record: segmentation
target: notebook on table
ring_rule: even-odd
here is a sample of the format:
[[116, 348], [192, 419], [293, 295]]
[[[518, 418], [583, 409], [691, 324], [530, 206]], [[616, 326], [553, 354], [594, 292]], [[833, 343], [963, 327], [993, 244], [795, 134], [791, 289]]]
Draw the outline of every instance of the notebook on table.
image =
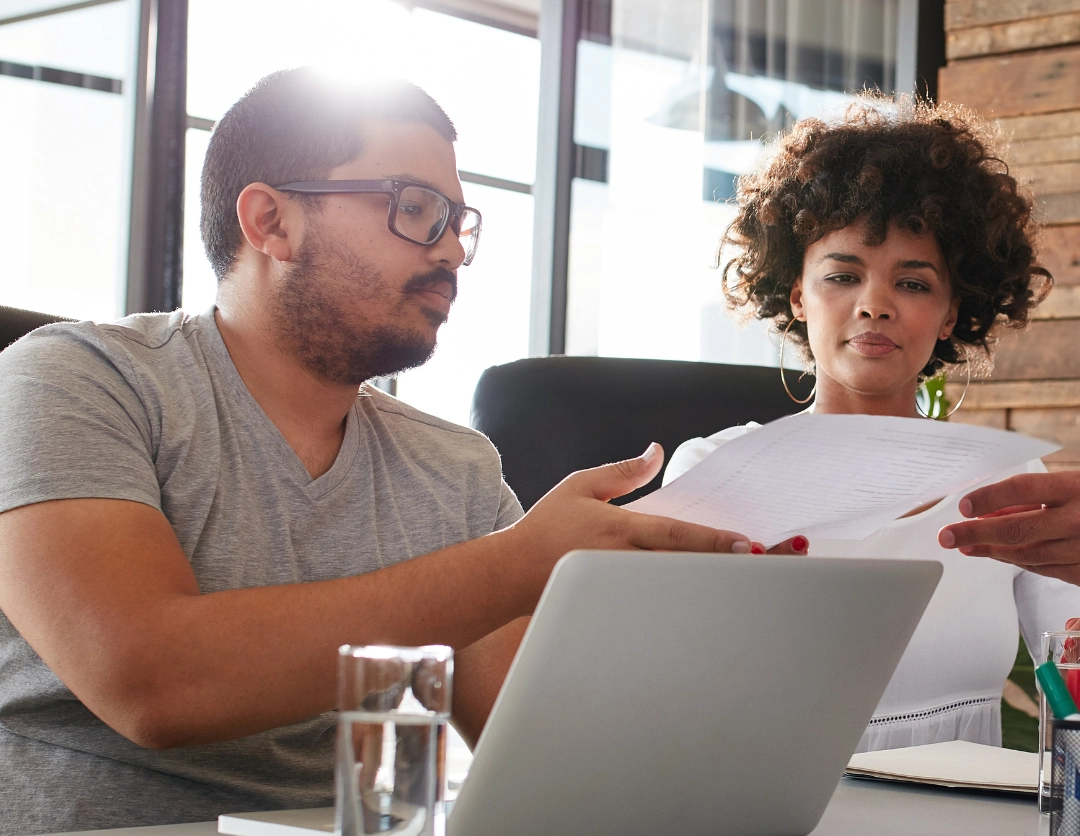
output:
[[849, 776], [956, 788], [989, 790], [1035, 795], [1038, 791], [1038, 754], [961, 741], [950, 741], [905, 748], [860, 753], [852, 756], [846, 771]]

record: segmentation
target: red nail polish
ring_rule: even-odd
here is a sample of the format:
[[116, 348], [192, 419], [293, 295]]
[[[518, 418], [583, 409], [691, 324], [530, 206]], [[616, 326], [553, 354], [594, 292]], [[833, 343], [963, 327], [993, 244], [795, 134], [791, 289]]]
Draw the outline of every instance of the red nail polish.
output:
[[792, 539], [792, 548], [798, 552], [802, 552], [808, 548], [808, 542], [806, 538], [802, 536], [798, 536]]
[[760, 555], [765, 553], [764, 548], [754, 543], [751, 547], [751, 554]]

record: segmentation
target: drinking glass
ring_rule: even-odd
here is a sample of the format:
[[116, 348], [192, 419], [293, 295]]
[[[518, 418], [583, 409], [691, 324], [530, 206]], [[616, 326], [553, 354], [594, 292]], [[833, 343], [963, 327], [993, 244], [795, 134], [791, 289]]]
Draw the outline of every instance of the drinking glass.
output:
[[340, 836], [360, 836], [364, 834], [393, 834], [397, 836], [441, 836], [445, 831], [445, 767], [447, 723], [450, 715], [453, 662], [452, 648], [442, 646], [408, 647], [346, 645], [339, 649], [338, 731], [336, 781], [336, 833]]
[[[1040, 663], [1051, 660], [1055, 662], [1074, 699], [1080, 704], [1080, 631], [1055, 631], [1042, 634]], [[1053, 717], [1040, 686], [1039, 691], [1039, 751], [1040, 755], [1039, 776], [1039, 810], [1044, 813], [1049, 813], [1054, 803], [1051, 788], [1053, 752], [1051, 721]]]

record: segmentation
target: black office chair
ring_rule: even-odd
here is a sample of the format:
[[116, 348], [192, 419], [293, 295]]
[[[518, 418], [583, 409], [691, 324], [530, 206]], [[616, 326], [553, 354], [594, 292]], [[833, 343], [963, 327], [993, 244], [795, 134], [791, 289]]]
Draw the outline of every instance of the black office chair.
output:
[[0, 350], [2, 350], [29, 332], [44, 325], [57, 322], [72, 321], [68, 318], [10, 307], [0, 306]]
[[[573, 471], [639, 455], [652, 440], [661, 443], [668, 458], [683, 441], [749, 421], [766, 422], [803, 409], [786, 395], [776, 368], [658, 360], [558, 356], [522, 360], [486, 369], [477, 384], [472, 409], [472, 425], [490, 438], [502, 455], [504, 476], [527, 510], [548, 490]], [[814, 381], [796, 371], [786, 375], [795, 397], [806, 398]], [[623, 504], [658, 488], [661, 476], [617, 502]]]

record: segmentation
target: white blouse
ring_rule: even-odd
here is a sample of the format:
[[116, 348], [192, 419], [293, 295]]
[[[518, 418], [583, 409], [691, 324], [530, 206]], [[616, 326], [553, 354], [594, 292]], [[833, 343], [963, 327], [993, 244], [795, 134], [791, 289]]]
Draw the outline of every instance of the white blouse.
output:
[[[893, 521], [861, 541], [811, 539], [809, 555], [940, 560], [945, 572], [862, 738], [857, 751], [897, 748], [959, 739], [1001, 746], [1000, 705], [1004, 682], [1015, 661], [1018, 628], [1033, 659], [1040, 653], [1041, 632], [1064, 629], [1067, 618], [1080, 616], [1080, 587], [989, 559], [970, 557], [939, 546], [936, 538], [940, 527], [963, 519], [958, 510], [959, 499], [972, 488], [952, 494], [925, 511]], [[682, 444], [671, 457], [663, 481], [668, 484], [725, 442], [761, 426], [751, 424], [729, 428], [707, 438], [696, 438]], [[985, 485], [1019, 472], [1046, 472], [1041, 462], [1037, 460], [986, 479]], [[755, 532], [741, 532], [752, 538]]]

